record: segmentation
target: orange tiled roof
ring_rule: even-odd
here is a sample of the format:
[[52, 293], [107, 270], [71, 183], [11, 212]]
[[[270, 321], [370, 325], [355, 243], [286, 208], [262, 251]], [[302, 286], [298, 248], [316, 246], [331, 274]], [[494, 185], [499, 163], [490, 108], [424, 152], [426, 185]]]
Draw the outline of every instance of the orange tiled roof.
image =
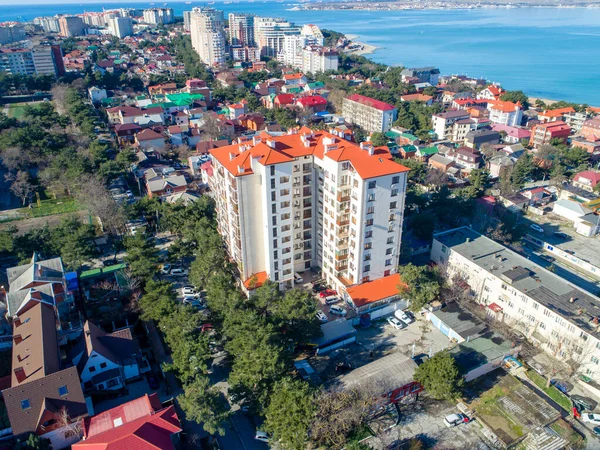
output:
[[300, 79], [305, 76], [304, 75], [303, 73], [294, 73], [290, 74], [286, 74], [282, 77], [286, 80], [296, 79]]
[[[350, 162], [361, 178], [366, 179], [410, 171], [409, 169], [393, 161], [392, 157], [387, 147], [376, 147], [372, 155], [355, 144], [337, 137], [325, 131], [313, 132], [307, 128], [302, 128], [299, 133], [273, 137], [265, 133], [261, 134], [261, 141], [254, 144], [251, 140], [241, 144], [235, 144], [211, 150], [210, 154], [234, 176], [241, 176], [252, 174], [251, 160], [256, 159], [258, 163], [266, 166], [279, 163], [290, 162], [299, 157], [313, 155], [320, 159], [327, 157], [339, 162]], [[324, 141], [325, 137], [333, 142], [333, 147], [326, 152]], [[303, 141], [303, 136], [306, 136], [306, 145]], [[268, 145], [266, 141], [271, 141], [272, 147]]]
[[552, 110], [545, 110], [541, 115], [545, 117], [560, 117], [567, 113], [573, 113], [576, 111], [571, 107], [567, 107], [565, 108], [560, 108]]
[[509, 112], [514, 112], [517, 107], [521, 108], [520, 102], [515, 103], [507, 101], [497, 100], [488, 101], [488, 106], [492, 109], [498, 110], [504, 112], [511, 113]]
[[391, 297], [395, 295], [399, 295], [399, 286], [407, 286], [402, 281], [399, 274], [393, 274], [379, 279], [353, 286], [347, 289], [347, 293], [351, 298], [356, 307], [360, 307], [372, 303]]
[[248, 289], [253, 289], [261, 287], [267, 280], [268, 278], [267, 273], [263, 271], [252, 275], [246, 280], [243, 283], [247, 290]]

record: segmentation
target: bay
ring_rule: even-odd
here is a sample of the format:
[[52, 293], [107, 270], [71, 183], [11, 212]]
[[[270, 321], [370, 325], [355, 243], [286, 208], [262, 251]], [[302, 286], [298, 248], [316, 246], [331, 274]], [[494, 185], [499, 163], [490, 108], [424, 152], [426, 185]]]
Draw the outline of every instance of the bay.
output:
[[[265, 16], [284, 17], [299, 24], [308, 23], [358, 36], [359, 40], [380, 47], [369, 57], [376, 61], [391, 65], [439, 67], [443, 74], [464, 74], [501, 83], [507, 90], [522, 89], [530, 96], [600, 105], [600, 8], [495, 8], [463, 10], [377, 11], [291, 11], [292, 2], [242, 2], [236, 3], [216, 2], [213, 6], [226, 12], [245, 12]], [[84, 3], [20, 5], [0, 5], [0, 21], [15, 20], [30, 20], [40, 15], [71, 14], [121, 7], [149, 7], [149, 2], [121, 2], [117, 3]], [[195, 1], [190, 4], [182, 2], [166, 2], [180, 17], [183, 11], [206, 4]], [[156, 7], [164, 2], [155, 2]]]

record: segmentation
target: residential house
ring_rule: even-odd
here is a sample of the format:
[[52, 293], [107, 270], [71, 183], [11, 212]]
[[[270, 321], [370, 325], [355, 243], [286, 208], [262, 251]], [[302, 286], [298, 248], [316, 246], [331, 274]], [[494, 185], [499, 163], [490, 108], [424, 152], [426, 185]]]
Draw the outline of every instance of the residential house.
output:
[[499, 178], [503, 170], [510, 170], [514, 165], [516, 159], [509, 156], [503, 153], [500, 153], [490, 158], [487, 164], [490, 175], [493, 178]]
[[285, 82], [285, 85], [290, 86], [304, 86], [308, 81], [307, 77], [302, 73], [291, 73], [287, 74], [284, 74], [282, 77]]
[[372, 316], [375, 311], [400, 309], [404, 309], [408, 306], [406, 301], [400, 298], [398, 287], [403, 284], [400, 275], [396, 273], [371, 281], [361, 284], [353, 286], [347, 288], [343, 296], [345, 301], [358, 315], [366, 313], [370, 313]]
[[177, 125], [172, 125], [167, 128], [167, 134], [169, 138], [172, 145], [179, 146], [185, 144], [184, 137], [184, 133], [181, 126]]
[[2, 392], [3, 399], [13, 435], [17, 438], [25, 438], [31, 433], [50, 440], [53, 448], [58, 450], [67, 447], [80, 438], [77, 434], [70, 432], [71, 424], [78, 422], [88, 413], [76, 367], [62, 369], [58, 344], [55, 311], [52, 306], [40, 301], [21, 311], [13, 321], [13, 340], [11, 386]]
[[175, 450], [181, 448], [181, 437], [182, 427], [174, 405], [163, 408], [157, 394], [146, 395], [86, 419], [83, 425], [83, 439], [72, 446], [72, 450], [120, 450], [124, 449], [147, 450]]
[[517, 193], [515, 194], [500, 196], [500, 200], [507, 210], [514, 213], [522, 213], [526, 208], [529, 204], [530, 200], [522, 194]]
[[174, 93], [178, 91], [176, 83], [166, 83], [152, 86], [148, 86], [148, 90], [149, 94], [153, 97], [157, 95], [164, 95]]
[[293, 94], [283, 93], [275, 96], [274, 99], [273, 104], [273, 108], [277, 108], [277, 109], [285, 107], [294, 104], [296, 100], [295, 96]]
[[536, 149], [545, 144], [550, 144], [552, 140], [557, 139], [563, 142], [566, 142], [571, 132], [571, 128], [564, 122], [560, 121], [556, 121], [552, 122], [544, 123], [534, 125], [531, 131], [530, 145]]
[[489, 85], [478, 93], [477, 96], [478, 99], [491, 100], [500, 100], [500, 97], [506, 92], [499, 86], [493, 85]]
[[499, 100], [493, 100], [488, 102], [489, 120], [493, 123], [512, 126], [517, 126], [521, 125], [523, 109], [520, 102], [515, 103]]
[[437, 86], [440, 72], [439, 69], [432, 67], [424, 67], [422, 68], [410, 68], [402, 70], [401, 74], [403, 81], [408, 79], [413, 78], [417, 79], [417, 82], [428, 83], [432, 86]]
[[[179, 111], [175, 111], [171, 114], [171, 118], [174, 124], [180, 126], [184, 127], [188, 127], [189, 125], [190, 116], [185, 112], [181, 111], [177, 110]], [[192, 110], [187, 110], [189, 111], [193, 111], [197, 108], [193, 108]]]
[[468, 132], [465, 137], [464, 144], [467, 147], [474, 149], [479, 149], [484, 144], [494, 145], [499, 143], [500, 139], [500, 134], [494, 130], [482, 129], [474, 130]]
[[437, 138], [441, 140], [446, 139], [462, 138], [458, 140], [462, 142], [467, 132], [471, 130], [471, 122], [464, 122], [462, 127], [456, 129], [452, 128], [457, 121], [465, 121], [470, 119], [470, 116], [468, 112], [461, 110], [450, 110], [445, 112], [433, 115], [432, 118], [433, 130]]
[[201, 141], [197, 143], [195, 148], [197, 154], [202, 155], [209, 155], [210, 150], [228, 145], [229, 145], [229, 141], [225, 139], [219, 140]]
[[486, 108], [488, 104], [488, 100], [480, 100], [472, 98], [457, 98], [452, 101], [451, 107], [455, 109], [464, 110], [468, 110], [472, 108]]
[[135, 134], [135, 143], [139, 149], [146, 151], [151, 151], [156, 150], [160, 151], [165, 149], [165, 139], [162, 134], [157, 132], [150, 128], [147, 128], [142, 131]]
[[265, 121], [263, 116], [259, 113], [248, 113], [250, 114], [245, 114], [239, 118], [242, 125], [244, 127], [248, 130], [259, 131], [263, 129], [265, 125]]
[[238, 103], [227, 105], [227, 107], [229, 111], [229, 119], [236, 119], [247, 112], [246, 109], [246, 100], [241, 100], [243, 101]]
[[439, 154], [435, 154], [429, 158], [428, 163], [429, 166], [434, 169], [439, 170], [445, 173], [447, 172], [449, 168], [454, 167], [454, 161]]
[[437, 146], [433, 145], [431, 146], [418, 148], [416, 152], [415, 151], [415, 156], [421, 160], [422, 161], [426, 161], [432, 156], [436, 154], [438, 154], [439, 150]]
[[595, 171], [587, 170], [589, 171], [578, 172], [574, 177], [572, 181], [573, 186], [583, 189], [592, 193], [597, 184], [600, 183], [600, 173]]
[[142, 129], [140, 126], [134, 123], [129, 124], [125, 124], [117, 123], [114, 128], [118, 143], [121, 145], [131, 144], [135, 142], [135, 134], [141, 131]]
[[582, 136], [587, 140], [593, 142], [600, 141], [600, 117], [591, 119], [585, 121], [581, 129], [580, 134]]
[[592, 142], [586, 140], [580, 136], [576, 136], [571, 138], [570, 142], [572, 148], [578, 147], [584, 150], [588, 153], [592, 155], [596, 155], [600, 154], [600, 141]]
[[107, 94], [106, 89], [93, 86], [88, 89], [88, 93], [91, 101], [92, 103], [97, 104], [101, 102], [102, 100], [107, 98]]
[[524, 190], [520, 192], [523, 196], [527, 197], [530, 201], [530, 205], [547, 204], [551, 200], [552, 196], [551, 192], [542, 187], [536, 187], [536, 188]]
[[227, 71], [223, 72], [220, 72], [216, 77], [219, 84], [224, 87], [233, 87], [240, 88], [244, 87], [243, 81], [239, 80], [237, 76], [231, 72]]
[[576, 112], [572, 107], [567, 107], [565, 108], [560, 108], [556, 109], [546, 110], [538, 114], [538, 120], [543, 123], [549, 122], [562, 121], [564, 120], [564, 115]]
[[472, 170], [480, 168], [482, 160], [481, 153], [476, 149], [468, 147], [462, 146], [455, 149], [450, 150], [445, 153], [446, 158], [452, 159], [458, 167], [462, 168], [464, 171], [468, 173]]
[[112, 390], [124, 388], [126, 381], [138, 378], [140, 374], [140, 364], [142, 354], [138, 342], [133, 338], [130, 328], [123, 329], [108, 333], [102, 330], [90, 321], [86, 321], [82, 335], [74, 348], [70, 351], [70, 357], [73, 363], [77, 368], [81, 381], [84, 390]]
[[325, 111], [327, 107], [327, 100], [319, 95], [310, 96], [302, 97], [296, 100], [296, 106], [304, 110], [309, 111], [313, 113]]
[[511, 126], [500, 124], [492, 124], [492, 130], [501, 133], [503, 142], [510, 143], [519, 143], [523, 140], [529, 141], [531, 135], [531, 131], [525, 128], [521, 127]]
[[558, 215], [567, 219], [573, 222], [575, 222], [585, 215], [593, 211], [584, 206], [578, 202], [571, 200], [564, 199], [560, 199], [554, 203], [553, 210], [554, 214]]
[[563, 114], [563, 121], [568, 125], [576, 132], [580, 132], [584, 124], [589, 117], [589, 115], [585, 112], [571, 112]]
[[349, 122], [358, 125], [366, 130], [370, 132], [386, 132], [390, 130], [397, 117], [397, 110], [393, 105], [358, 94], [353, 94], [343, 100], [343, 116]]
[[147, 193], [150, 198], [159, 197], [159, 198], [171, 195], [178, 192], [183, 192], [187, 190], [187, 182], [184, 175], [168, 174], [158, 174], [154, 169], [150, 169], [145, 173]]
[[428, 106], [432, 106], [434, 97], [427, 95], [418, 93], [416, 94], [411, 94], [403, 95], [400, 97], [401, 101], [406, 102], [421, 102]]

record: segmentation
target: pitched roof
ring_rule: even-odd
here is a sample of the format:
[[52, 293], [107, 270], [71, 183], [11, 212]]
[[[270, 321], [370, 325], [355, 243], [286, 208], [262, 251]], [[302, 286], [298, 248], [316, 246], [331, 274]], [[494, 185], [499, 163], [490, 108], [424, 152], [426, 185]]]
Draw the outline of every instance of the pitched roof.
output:
[[84, 343], [83, 355], [77, 365], [78, 370], [81, 372], [85, 366], [90, 356], [94, 352], [103, 356], [114, 363], [122, 365], [126, 361], [140, 354], [139, 342], [133, 339], [130, 328], [121, 329], [109, 334], [102, 330], [93, 323], [88, 320], [84, 325], [83, 334], [82, 338]]
[[353, 94], [346, 98], [352, 101], [374, 108], [383, 111], [388, 111], [396, 109], [393, 105], [368, 97], [358, 94]]
[[147, 181], [147, 185], [150, 192], [156, 192], [164, 190], [168, 187], [178, 187], [187, 186], [187, 181], [183, 175], [169, 175], [167, 176], [154, 178]]
[[138, 133], [136, 133], [136, 139], [141, 142], [144, 141], [154, 140], [158, 139], [162, 139], [163, 137], [162, 135], [149, 128], [148, 128]]
[[492, 110], [492, 109], [508, 113], [514, 112], [518, 109], [521, 109], [521, 105], [520, 102], [514, 103], [509, 101], [495, 100], [489, 100], [488, 103], [488, 109]]
[[163, 408], [156, 392], [150, 395], [146, 394], [143, 396], [120, 405], [116, 407], [85, 419], [83, 426], [83, 432], [86, 439], [117, 427], [118, 426], [129, 423], [142, 417], [150, 415]]
[[71, 446], [75, 450], [168, 450], [175, 449], [171, 436], [183, 431], [174, 406], [170, 406], [157, 413], [145, 416], [90, 437]]
[[406, 172], [410, 169], [394, 162], [387, 147], [379, 147], [374, 149], [372, 155], [355, 144], [337, 137], [325, 131], [314, 132], [308, 128], [304, 128], [298, 133], [274, 137], [264, 134], [264, 139], [255, 142], [249, 141], [242, 144], [235, 144], [211, 150], [210, 154], [230, 172], [235, 176], [244, 176], [252, 173], [252, 161], [266, 165], [290, 162], [299, 157], [313, 155], [320, 159], [329, 158], [339, 162], [350, 162], [360, 177], [365, 179]]
[[408, 102], [415, 101], [425, 102], [425, 103], [433, 99], [433, 97], [428, 95], [417, 93], [418, 94], [414, 94], [402, 95], [400, 100]]
[[566, 108], [561, 108], [550, 110], [546, 110], [540, 115], [542, 116], [550, 118], [561, 117], [565, 114], [569, 113], [573, 113], [575, 112], [574, 108], [570, 107], [564, 107]]
[[[41, 424], [41, 419], [46, 411], [51, 412], [56, 412], [66, 406], [70, 419], [78, 418], [87, 414], [87, 408], [83, 394], [78, 373], [76, 367], [71, 367], [30, 382], [4, 390], [2, 393], [14, 435], [18, 436], [30, 432], [35, 432]], [[66, 390], [66, 395], [62, 395]]]
[[317, 96], [309, 96], [300, 98], [296, 101], [304, 107], [308, 107], [322, 105], [326, 105], [328, 101], [324, 98], [320, 96], [316, 95]]
[[[42, 303], [38, 303], [20, 315], [18, 320], [13, 323], [12, 379], [10, 386], [14, 387], [37, 380], [60, 370], [60, 358], [59, 358], [55, 316], [53, 307]], [[23, 379], [17, 375], [16, 371], [24, 371]]]
[[590, 180], [592, 188], [593, 187], [597, 186], [595, 185], [600, 182], [600, 174], [599, 172], [591, 171], [587, 170], [589, 171], [583, 171], [576, 174], [574, 178], [574, 181], [578, 181], [582, 179]]
[[293, 73], [291, 74], [284, 74], [283, 77], [284, 80], [298, 80], [303, 78], [305, 74], [301, 73]]
[[349, 287], [346, 291], [352, 300], [356, 307], [360, 307], [372, 303], [394, 296], [399, 295], [399, 288], [401, 285], [405, 285], [402, 281], [400, 275], [396, 273], [391, 275], [361, 284]]

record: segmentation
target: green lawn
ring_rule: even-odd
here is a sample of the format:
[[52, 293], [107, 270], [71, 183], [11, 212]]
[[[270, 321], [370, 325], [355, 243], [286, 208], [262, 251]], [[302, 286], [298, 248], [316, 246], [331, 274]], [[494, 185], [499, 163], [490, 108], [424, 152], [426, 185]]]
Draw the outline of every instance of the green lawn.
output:
[[21, 103], [9, 104], [5, 105], [8, 109], [7, 113], [8, 117], [19, 119], [24, 116], [25, 110], [25, 106], [29, 105], [35, 109], [39, 104], [39, 102], [34, 102], [32, 103]]
[[546, 379], [534, 371], [530, 370], [527, 373], [528, 378], [534, 382], [537, 386], [566, 411], [571, 412], [572, 406], [571, 400], [554, 386], [546, 387], [547, 383]]
[[40, 207], [35, 201], [32, 205], [32, 208], [26, 207], [21, 209], [26, 213], [34, 217], [42, 217], [57, 214], [61, 214], [79, 211], [82, 209], [75, 199], [71, 198], [61, 198], [57, 199], [51, 199], [41, 200]]

